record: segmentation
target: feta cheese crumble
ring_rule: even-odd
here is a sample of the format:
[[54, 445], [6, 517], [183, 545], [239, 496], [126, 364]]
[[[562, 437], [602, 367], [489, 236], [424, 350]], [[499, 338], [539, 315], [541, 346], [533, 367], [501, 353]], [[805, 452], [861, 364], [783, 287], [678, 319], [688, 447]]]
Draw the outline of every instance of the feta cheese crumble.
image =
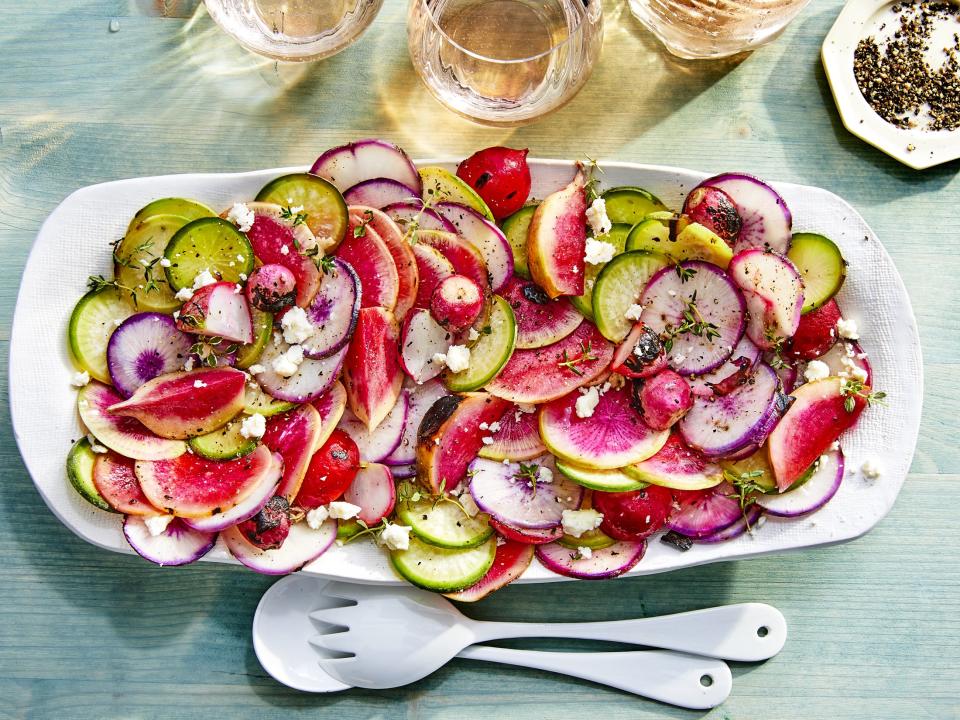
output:
[[255, 413], [242, 420], [240, 429], [240, 433], [242, 437], [250, 439], [257, 439], [262, 438], [265, 433], [266, 427], [266, 419], [261, 413]]
[[316, 508], [311, 509], [306, 513], [305, 520], [309, 528], [313, 530], [319, 530], [323, 524], [329, 517], [329, 512], [325, 507], [321, 506]]
[[172, 266], [171, 262], [168, 258], [164, 257], [160, 259], [159, 264], [161, 267], [168, 268]]
[[291, 377], [297, 373], [300, 366], [304, 359], [304, 354], [302, 346], [298, 345], [291, 345], [286, 351], [275, 358], [272, 363], [273, 370], [279, 375], [283, 377]]
[[194, 388], [199, 389], [206, 387], [208, 387], [206, 383], [199, 379], [194, 381], [193, 386]]
[[86, 370], [81, 372], [75, 372], [71, 379], [71, 385], [78, 388], [86, 386], [90, 381], [90, 375]]
[[880, 477], [881, 473], [881, 468], [875, 461], [868, 459], [861, 466], [860, 470], [864, 477], [868, 479], [874, 480]]
[[553, 480], [553, 473], [551, 469], [542, 465], [538, 468], [537, 477], [537, 481], [550, 484]]
[[579, 537], [586, 533], [599, 527], [603, 518], [602, 514], [597, 511], [592, 509], [580, 510], [573, 510], [565, 509], [562, 514], [562, 527], [565, 534], [575, 537]]
[[830, 377], [830, 368], [825, 362], [818, 360], [812, 360], [807, 365], [804, 371], [804, 377], [808, 382], [812, 382]]
[[470, 328], [468, 335], [468, 341], [473, 342], [477, 341], [480, 336], [479, 332], [475, 328]]
[[387, 522], [377, 541], [391, 550], [405, 550], [409, 548], [410, 535], [411, 527]]
[[451, 372], [460, 372], [468, 369], [470, 362], [470, 349], [462, 345], [453, 345], [448, 348], [445, 358], [446, 365]]
[[251, 229], [255, 219], [255, 214], [245, 203], [235, 203], [231, 208], [227, 216], [227, 220], [234, 223], [241, 232], [247, 232]]
[[156, 537], [163, 534], [174, 518], [172, 515], [156, 515], [144, 517], [144, 522], [151, 536]]
[[575, 410], [577, 417], [584, 419], [592, 416], [599, 402], [600, 396], [597, 387], [591, 387], [578, 397], [575, 404]]
[[642, 314], [644, 309], [642, 305], [636, 304], [631, 304], [624, 313], [624, 317], [628, 320], [636, 321], [641, 319]]
[[837, 321], [836, 328], [837, 332], [841, 338], [856, 340], [860, 338], [857, 322], [852, 319], [847, 319], [841, 318]]
[[281, 320], [281, 324], [284, 340], [291, 344], [299, 344], [304, 342], [315, 334], [316, 329], [307, 316], [304, 309], [297, 306], [293, 306], [284, 314]]
[[284, 245], [280, 247], [280, 253], [285, 256], [289, 254], [290, 251], [288, 246]]
[[613, 259], [616, 252], [615, 246], [610, 243], [592, 238], [587, 238], [586, 242], [584, 259], [585, 263], [594, 265], [606, 263]]
[[351, 519], [357, 516], [361, 509], [361, 507], [345, 501], [337, 501], [329, 503], [328, 510], [329, 517], [335, 519]]
[[207, 269], [204, 269], [194, 278], [193, 289], [195, 291], [201, 288], [218, 282], [217, 278]]
[[577, 549], [577, 559], [591, 559], [592, 555], [592, 548], [585, 546], [579, 546]]
[[482, 437], [482, 443], [485, 445], [491, 445], [495, 442], [494, 441], [493, 437], [489, 436], [486, 436]]
[[183, 302], [189, 301], [193, 296], [193, 290], [189, 287], [183, 287], [175, 294], [175, 298], [180, 301]]
[[603, 198], [596, 198], [586, 211], [586, 218], [595, 236], [603, 235], [609, 233], [612, 228], [612, 223], [607, 213], [605, 201]]
[[249, 367], [248, 370], [252, 375], [256, 375], [262, 373], [266, 371], [266, 369], [263, 365], [259, 364], [254, 364]]

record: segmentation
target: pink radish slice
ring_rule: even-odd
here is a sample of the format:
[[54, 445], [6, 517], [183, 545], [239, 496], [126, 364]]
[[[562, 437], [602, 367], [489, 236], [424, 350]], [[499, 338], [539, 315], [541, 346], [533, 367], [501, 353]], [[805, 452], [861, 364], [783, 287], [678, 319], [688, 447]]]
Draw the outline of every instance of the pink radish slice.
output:
[[726, 173], [706, 179], [699, 185], [718, 188], [727, 193], [733, 201], [741, 220], [741, 228], [734, 248], [736, 252], [749, 248], [769, 249], [785, 255], [789, 249], [792, 238], [792, 216], [786, 202], [773, 188], [755, 177], [740, 173]]
[[688, 261], [680, 264], [681, 269], [695, 273], [685, 280], [680, 277], [675, 266], [664, 267], [651, 278], [642, 297], [641, 303], [645, 308], [640, 319], [649, 327], [660, 334], [681, 326], [692, 302], [699, 313], [698, 321], [713, 323], [719, 336], [709, 337], [705, 331], [700, 335], [689, 332], [678, 335], [668, 356], [670, 365], [681, 375], [702, 374], [712, 371], [727, 361], [743, 334], [746, 324], [746, 303], [739, 289], [719, 267], [703, 261]]
[[406, 202], [412, 199], [419, 199], [419, 193], [412, 188], [400, 182], [387, 178], [375, 178], [363, 181], [347, 189], [343, 194], [344, 201], [349, 205], [362, 205], [380, 209], [393, 203]]
[[531, 563], [534, 556], [534, 546], [514, 541], [508, 541], [498, 544], [493, 564], [484, 577], [476, 583], [462, 591], [446, 594], [446, 597], [459, 602], [475, 602], [508, 584], [522, 575]]
[[483, 257], [490, 279], [490, 286], [494, 292], [498, 292], [513, 275], [514, 269], [513, 251], [504, 234], [497, 226], [475, 210], [459, 204], [450, 202], [439, 202], [432, 208], [456, 227], [456, 232], [477, 248]]
[[734, 490], [729, 484], [723, 483], [709, 490], [685, 492], [679, 498], [680, 510], [675, 512], [667, 521], [667, 527], [683, 535], [693, 538], [699, 538], [711, 535], [729, 527], [742, 518], [742, 512], [738, 501], [732, 497]]
[[850, 375], [852, 368], [858, 368], [867, 373], [867, 378], [863, 383], [870, 386], [872, 378], [872, 370], [867, 355], [856, 341], [841, 341], [834, 344], [832, 348], [817, 359], [827, 364], [831, 376], [844, 377], [843, 373]]
[[[277, 493], [291, 502], [295, 499], [302, 484], [314, 452], [319, 449], [333, 431], [329, 421], [321, 418], [320, 411], [311, 404], [303, 404], [287, 412], [272, 416], [266, 421], [266, 429], [261, 441], [267, 448], [281, 457], [283, 461], [282, 478]], [[341, 400], [340, 414], [345, 401]], [[342, 393], [342, 387], [337, 383], [334, 388], [340, 387]]]
[[501, 461], [505, 459], [513, 461], [523, 461], [538, 457], [548, 452], [539, 434], [539, 416], [537, 412], [525, 413], [515, 406], [508, 409], [498, 422], [500, 427], [495, 433], [491, 433], [494, 443], [485, 445], [478, 455], [484, 458]]
[[401, 465], [391, 466], [390, 469], [392, 475], [395, 480], [407, 479], [416, 477], [417, 471], [415, 464], [411, 464], [407, 465]]
[[699, 538], [695, 538], [695, 542], [699, 543], [710, 544], [728, 541], [736, 538], [743, 534], [750, 528], [756, 527], [757, 522], [763, 514], [763, 509], [755, 504], [751, 504], [745, 511], [738, 520], [728, 527], [711, 534]]
[[517, 477], [521, 467], [515, 463], [506, 464], [484, 459], [476, 459], [469, 465], [470, 492], [479, 508], [501, 522], [522, 529], [543, 529], [559, 526], [564, 509], [576, 509], [581, 505], [584, 488], [568, 480], [555, 469], [550, 458], [536, 464], [547, 467], [553, 473], [552, 482], [537, 482], [535, 486], [526, 478]]
[[273, 362], [290, 348], [286, 342], [270, 342], [264, 350], [259, 362], [266, 370], [256, 375], [256, 379], [266, 392], [275, 399], [299, 403], [311, 401], [321, 396], [336, 382], [349, 346], [343, 347], [331, 356], [321, 359], [306, 358], [299, 366], [298, 371], [290, 377], [283, 377], [273, 370]]
[[291, 271], [296, 280], [296, 304], [301, 307], [307, 307], [315, 294], [321, 281], [321, 273], [312, 259], [301, 253], [300, 248], [310, 247], [304, 244], [308, 237], [312, 239], [312, 235], [305, 223], [291, 228], [280, 218], [273, 215], [283, 210], [279, 206], [256, 203], [251, 208], [257, 214], [251, 229], [246, 233], [256, 257], [264, 264], [279, 264]]
[[828, 451], [817, 462], [817, 466], [808, 480], [798, 487], [779, 494], [765, 494], [758, 497], [756, 503], [772, 516], [795, 517], [815, 511], [825, 505], [836, 493], [840, 486], [844, 476], [845, 460], [842, 449]]
[[374, 526], [393, 511], [396, 499], [396, 491], [393, 477], [390, 471], [386, 466], [375, 463], [371, 463], [359, 471], [353, 481], [344, 494], [343, 499], [361, 508], [357, 517], [369, 526]]
[[749, 362], [749, 367], [752, 371], [761, 358], [761, 351], [745, 334], [734, 348], [729, 360], [713, 371], [700, 375], [688, 377], [687, 379], [692, 391], [695, 395], [710, 398], [716, 394], [710, 385], [720, 383], [724, 380], [740, 372], [740, 368], [735, 362], [740, 358], [746, 358]]
[[421, 385], [410, 388], [405, 392], [409, 399], [409, 404], [400, 442], [390, 455], [382, 461], [388, 465], [413, 465], [416, 461], [417, 436], [421, 421], [429, 409], [436, 400], [449, 394], [443, 383], [438, 380], [432, 380]]
[[388, 414], [376, 427], [372, 432], [368, 430], [366, 424], [360, 421], [349, 409], [345, 410], [338, 427], [352, 437], [358, 448], [361, 461], [376, 463], [383, 461], [398, 447], [401, 441], [409, 408], [408, 392], [401, 392], [395, 404]]
[[711, 458], [727, 457], [737, 453], [749, 445], [760, 445], [772, 430], [781, 415], [779, 400], [779, 380], [775, 372], [768, 365], [761, 363], [750, 381], [728, 394], [711, 399], [697, 398], [693, 407], [679, 423], [681, 435], [687, 444]]
[[454, 266], [438, 249], [421, 244], [415, 244], [412, 248], [417, 265], [419, 280], [418, 292], [415, 301], [415, 307], [422, 308], [429, 308], [433, 292], [442, 280], [455, 274]]
[[398, 271], [394, 260], [386, 244], [378, 233], [357, 213], [350, 213], [350, 221], [346, 239], [341, 243], [337, 251], [337, 256], [342, 260], [349, 263], [358, 276], [361, 287], [361, 307], [381, 307], [391, 310], [395, 308], [400, 288]]
[[275, 453], [270, 471], [264, 475], [260, 483], [250, 494], [234, 507], [224, 512], [204, 518], [184, 518], [185, 523], [195, 530], [208, 533], [219, 532], [238, 524], [256, 515], [277, 492], [283, 471], [283, 457]]
[[160, 515], [162, 511], [153, 506], [143, 492], [134, 471], [135, 461], [110, 451], [104, 454], [97, 454], [93, 467], [92, 476], [94, 487], [113, 510], [128, 515], [145, 516]]
[[227, 282], [219, 282], [202, 287], [195, 291], [191, 299], [184, 303], [177, 320], [177, 325], [181, 330], [209, 337], [216, 337], [243, 344], [250, 344], [254, 341], [251, 311], [240, 285]]
[[361, 304], [361, 284], [356, 272], [349, 264], [338, 258], [333, 258], [331, 267], [324, 272], [319, 289], [313, 300], [305, 311], [308, 319], [314, 328], [314, 334], [301, 343], [305, 353], [309, 358], [319, 359], [330, 356], [347, 345], [355, 328]]
[[394, 262], [398, 277], [398, 293], [394, 309], [394, 313], [398, 321], [402, 321], [415, 303], [419, 286], [419, 278], [416, 259], [409, 242], [400, 228], [391, 218], [379, 209], [361, 205], [352, 205], [347, 208], [352, 218], [358, 214], [367, 225], [375, 231], [383, 241]]
[[775, 371], [781, 382], [782, 389], [784, 393], [789, 394], [794, 390], [798, 383], [798, 378], [799, 374], [796, 367], [781, 360], [781, 362]]
[[188, 564], [201, 558], [214, 547], [217, 533], [203, 532], [191, 528], [178, 518], [174, 518], [161, 534], [153, 536], [142, 518], [137, 516], [126, 516], [123, 523], [123, 533], [131, 547], [137, 554], [152, 562], [162, 566], [178, 566]]
[[608, 547], [593, 550], [589, 558], [579, 558], [577, 551], [558, 542], [536, 546], [536, 556], [545, 567], [558, 574], [579, 579], [606, 579], [616, 577], [630, 571], [642, 558], [646, 548], [646, 541], [620, 541]]
[[499, 522], [491, 517], [490, 524], [499, 535], [507, 540], [519, 542], [524, 544], [535, 545], [545, 544], [556, 541], [563, 537], [564, 533], [560, 525], [551, 528], [541, 529], [526, 528], [522, 530]]
[[114, 386], [125, 397], [130, 397], [136, 389], [148, 381], [160, 375], [180, 370], [186, 361], [193, 342], [189, 335], [179, 330], [171, 316], [162, 313], [146, 312], [132, 315], [113, 332], [109, 340], [107, 350], [107, 363]]
[[432, 210], [424, 207], [422, 201], [418, 199], [413, 201], [394, 203], [381, 209], [399, 225], [404, 232], [408, 233], [415, 229], [434, 230], [449, 232], [456, 232], [456, 228], [451, 222]]
[[434, 355], [446, 353], [453, 340], [452, 334], [435, 320], [429, 311], [423, 308], [414, 308], [408, 315], [405, 321], [401, 336], [400, 361], [404, 372], [419, 385], [437, 377], [445, 367], [441, 364], [433, 362]]
[[517, 326], [516, 347], [522, 349], [543, 347], [559, 341], [574, 332], [584, 320], [584, 316], [572, 306], [566, 298], [551, 299], [542, 289], [534, 283], [515, 276], [501, 290], [501, 295], [510, 305], [513, 310]]
[[227, 529], [221, 535], [232, 555], [243, 565], [259, 573], [270, 575], [280, 575], [296, 572], [323, 554], [335, 542], [337, 531], [337, 524], [335, 520], [326, 520], [318, 530], [311, 529], [305, 522], [295, 523], [291, 525], [289, 534], [280, 548], [264, 551], [248, 542], [236, 526]]
[[745, 332], [755, 344], [764, 349], [771, 349], [777, 340], [793, 337], [799, 325], [804, 297], [803, 282], [800, 273], [790, 260], [774, 253], [756, 249], [748, 249], [734, 256], [728, 268], [729, 275], [742, 291], [747, 305], [749, 321]]
[[759, 445], [751, 444], [744, 447], [743, 449], [731, 454], [724, 456], [724, 460], [729, 461], [738, 461], [749, 457], [759, 450]]
[[418, 171], [405, 152], [395, 145], [379, 139], [365, 139], [330, 149], [318, 157], [311, 169], [312, 173], [330, 181], [342, 192], [366, 180], [377, 178], [384, 178], [394, 180], [415, 190], [415, 197], [421, 197], [422, 184]]
[[444, 256], [451, 264], [456, 274], [464, 275], [472, 280], [486, 293], [489, 289], [489, 276], [487, 267], [483, 256], [477, 248], [467, 240], [454, 233], [428, 232], [422, 232], [417, 235], [418, 246], [422, 244], [434, 248]]

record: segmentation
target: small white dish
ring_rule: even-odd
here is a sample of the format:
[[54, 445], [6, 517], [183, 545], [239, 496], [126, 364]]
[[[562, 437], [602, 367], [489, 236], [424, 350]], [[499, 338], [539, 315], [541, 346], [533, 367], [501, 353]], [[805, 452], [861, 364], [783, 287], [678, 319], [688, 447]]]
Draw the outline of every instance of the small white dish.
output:
[[[960, 128], [950, 131], [927, 131], [921, 128], [899, 128], [887, 122], [872, 109], [860, 91], [854, 73], [854, 53], [861, 39], [880, 32], [880, 26], [885, 22], [892, 27], [896, 17], [890, 9], [894, 3], [889, 0], [851, 0], [845, 6], [825, 39], [822, 48], [822, 60], [831, 89], [844, 126], [853, 134], [911, 168], [924, 169], [960, 158]], [[931, 46], [932, 51], [942, 46], [935, 39]]]

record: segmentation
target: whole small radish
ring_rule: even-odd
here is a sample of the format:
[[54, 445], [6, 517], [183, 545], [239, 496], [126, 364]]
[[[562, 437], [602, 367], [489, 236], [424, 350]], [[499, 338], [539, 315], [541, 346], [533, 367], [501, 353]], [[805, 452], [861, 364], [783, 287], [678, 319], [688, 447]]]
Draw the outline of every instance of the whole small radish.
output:
[[267, 503], [255, 516], [239, 524], [238, 529], [249, 542], [259, 548], [265, 550], [280, 548], [290, 532], [290, 508], [286, 499], [281, 496], [274, 496]]
[[313, 456], [294, 504], [306, 510], [313, 509], [337, 500], [342, 496], [357, 475], [360, 465], [359, 450], [354, 440], [344, 430], [336, 429], [325, 443]]
[[293, 273], [287, 268], [278, 264], [267, 264], [253, 271], [248, 279], [246, 287], [246, 294], [251, 306], [261, 311], [275, 313], [286, 307], [293, 305], [296, 299], [296, 282]]
[[684, 202], [683, 211], [692, 222], [699, 223], [727, 241], [737, 240], [742, 226], [742, 222], [736, 206], [730, 196], [721, 189], [704, 186], [692, 190]]
[[684, 416], [693, 407], [693, 396], [691, 388], [685, 379], [673, 370], [667, 369], [654, 376], [634, 385], [634, 399], [646, 423], [655, 430], [665, 430], [670, 428]]
[[430, 313], [440, 325], [453, 332], [458, 332], [467, 328], [474, 322], [481, 312], [483, 305], [483, 294], [479, 286], [473, 280], [462, 275], [452, 275], [442, 280], [435, 289], [431, 297], [430, 306]]
[[628, 492], [594, 492], [592, 497], [593, 507], [604, 516], [600, 528], [605, 533], [618, 540], [641, 540], [660, 530], [672, 511], [673, 497], [671, 490], [655, 485], [650, 485], [644, 489]]
[[531, 175], [526, 160], [528, 149], [519, 150], [497, 146], [479, 151], [462, 162], [457, 169], [457, 175], [478, 193], [498, 220], [505, 218], [519, 210], [525, 203], [529, 195], [531, 186]]

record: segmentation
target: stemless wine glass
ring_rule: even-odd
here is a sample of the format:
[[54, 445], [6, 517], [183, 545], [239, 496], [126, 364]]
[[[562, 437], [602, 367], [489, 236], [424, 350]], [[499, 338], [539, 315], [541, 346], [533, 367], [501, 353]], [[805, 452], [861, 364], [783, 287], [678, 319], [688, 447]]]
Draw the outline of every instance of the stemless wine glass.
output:
[[482, 123], [496, 125], [513, 125], [525, 123], [561, 107], [575, 95], [587, 80], [601, 49], [603, 33], [601, 0], [410, 0], [408, 16], [408, 41], [412, 63], [428, 88], [440, 102], [459, 114]]
[[382, 6], [383, 0], [204, 0], [210, 16], [220, 27], [249, 50], [277, 60], [297, 62], [320, 59], [337, 53], [356, 41], [373, 21]]

